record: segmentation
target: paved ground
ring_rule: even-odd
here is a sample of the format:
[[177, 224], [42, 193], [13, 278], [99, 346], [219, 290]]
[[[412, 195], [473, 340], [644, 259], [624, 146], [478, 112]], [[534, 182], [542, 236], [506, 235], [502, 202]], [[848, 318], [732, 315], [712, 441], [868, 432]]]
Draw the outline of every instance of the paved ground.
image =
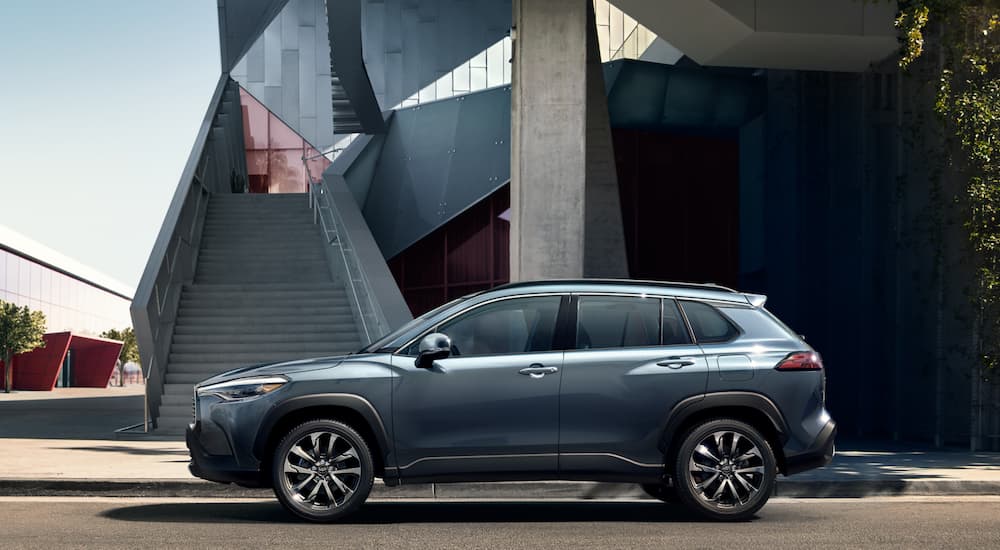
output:
[[776, 549], [820, 548], [1000, 548], [1000, 501], [997, 497], [917, 499], [900, 498], [849, 500], [807, 500], [773, 499], [752, 522], [733, 524], [713, 524], [699, 521], [678, 508], [651, 502], [371, 502], [344, 524], [315, 525], [298, 522], [273, 501], [222, 501], [94, 499], [0, 499], [0, 515], [3, 519], [0, 548], [45, 548], [66, 546], [104, 548], [245, 547], [354, 548], [557, 548], [761, 548]]
[[[23, 392], [0, 396], [0, 495], [42, 494], [85, 494], [97, 492], [107, 495], [217, 496], [247, 494], [232, 488], [198, 482], [187, 472], [188, 452], [182, 441], [128, 441], [115, 439], [114, 430], [142, 420], [142, 386], [99, 390], [71, 388], [47, 392]], [[1000, 494], [1000, 453], [946, 452], [887, 444], [849, 446], [840, 441], [840, 451], [831, 466], [779, 480], [778, 496], [854, 496], [874, 494]], [[528, 484], [459, 484], [414, 486], [399, 490], [379, 490], [382, 497], [497, 498], [632, 498], [642, 495], [634, 485], [569, 483], [532, 483]], [[92, 485], [61, 486], [60, 491], [45, 483], [55, 480], [84, 480]], [[119, 482], [100, 488], [93, 486], [94, 482]], [[141, 481], [153, 481], [157, 484], [136, 485]]]
[[10, 394], [0, 393], [0, 438], [85, 439], [114, 439], [114, 430], [143, 421], [144, 385], [132, 385], [121, 388], [57, 388], [50, 392], [14, 392]]

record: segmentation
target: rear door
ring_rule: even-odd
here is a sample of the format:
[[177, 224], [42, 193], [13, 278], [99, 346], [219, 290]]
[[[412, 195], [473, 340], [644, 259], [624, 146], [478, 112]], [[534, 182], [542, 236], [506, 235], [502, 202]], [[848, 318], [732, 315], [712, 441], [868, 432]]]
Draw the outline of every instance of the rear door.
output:
[[559, 406], [560, 420], [559, 443], [560, 471], [569, 474], [595, 473], [657, 476], [663, 469], [663, 457], [658, 445], [667, 414], [677, 403], [689, 397], [705, 394], [708, 367], [701, 348], [695, 344], [674, 300], [655, 297], [612, 295], [579, 295], [575, 299], [576, 335], [575, 348], [565, 353]]

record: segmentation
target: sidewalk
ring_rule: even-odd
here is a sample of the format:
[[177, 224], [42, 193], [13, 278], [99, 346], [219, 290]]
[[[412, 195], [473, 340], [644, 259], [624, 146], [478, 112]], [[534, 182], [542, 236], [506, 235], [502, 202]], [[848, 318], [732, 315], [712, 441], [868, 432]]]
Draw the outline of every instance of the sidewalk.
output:
[[[47, 395], [32, 393], [0, 395], [0, 496], [35, 495], [172, 496], [266, 496], [268, 492], [200, 481], [187, 472], [188, 454], [183, 441], [121, 441], [114, 438], [113, 429], [141, 421], [142, 396], [140, 387], [82, 391], [69, 389]], [[787, 478], [779, 476], [776, 495], [794, 497], [855, 497], [881, 495], [1000, 495], [1000, 453], [978, 453], [939, 451], [890, 444], [844, 444], [831, 465]], [[377, 484], [374, 496], [384, 498], [538, 499], [543, 498], [640, 498], [646, 496], [635, 485], [579, 482], [511, 482], [507, 483], [467, 483], [405, 486], [391, 489]]]

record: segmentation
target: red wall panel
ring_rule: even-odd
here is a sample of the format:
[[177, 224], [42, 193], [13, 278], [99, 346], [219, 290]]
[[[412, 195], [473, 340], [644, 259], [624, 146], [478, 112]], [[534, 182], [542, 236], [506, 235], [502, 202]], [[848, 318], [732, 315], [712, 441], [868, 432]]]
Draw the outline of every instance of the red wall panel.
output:
[[83, 337], [74, 335], [69, 348], [73, 350], [72, 369], [72, 387], [86, 387], [103, 388], [107, 386], [122, 347], [122, 343], [110, 340]]
[[499, 216], [509, 209], [509, 186], [504, 186], [388, 261], [388, 264], [404, 297], [415, 316], [453, 299], [477, 291], [492, 288], [509, 282], [509, 222]]
[[13, 388], [19, 390], [51, 391], [54, 387], [72, 337], [70, 332], [44, 334], [45, 346], [28, 353], [18, 355], [14, 357]]

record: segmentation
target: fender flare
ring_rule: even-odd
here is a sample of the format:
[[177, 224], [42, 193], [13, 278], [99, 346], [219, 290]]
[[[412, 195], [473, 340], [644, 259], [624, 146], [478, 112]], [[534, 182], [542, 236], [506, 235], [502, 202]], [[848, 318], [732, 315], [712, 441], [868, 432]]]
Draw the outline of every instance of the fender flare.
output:
[[707, 410], [726, 407], [744, 407], [753, 409], [761, 412], [769, 419], [782, 445], [787, 441], [788, 427], [783, 415], [780, 410], [771, 399], [760, 393], [743, 391], [724, 391], [693, 396], [683, 400], [673, 407], [668, 415], [661, 440], [662, 451], [666, 452], [671, 446], [679, 428], [690, 418], [697, 413]]
[[390, 454], [389, 437], [385, 426], [380, 415], [373, 405], [366, 399], [356, 394], [334, 393], [325, 393], [295, 397], [282, 402], [269, 410], [265, 415], [258, 429], [253, 447], [254, 455], [260, 458], [264, 458], [265, 446], [269, 440], [276, 425], [288, 415], [307, 408], [332, 406], [346, 408], [358, 413], [365, 421], [376, 439], [380, 450], [385, 457]]

